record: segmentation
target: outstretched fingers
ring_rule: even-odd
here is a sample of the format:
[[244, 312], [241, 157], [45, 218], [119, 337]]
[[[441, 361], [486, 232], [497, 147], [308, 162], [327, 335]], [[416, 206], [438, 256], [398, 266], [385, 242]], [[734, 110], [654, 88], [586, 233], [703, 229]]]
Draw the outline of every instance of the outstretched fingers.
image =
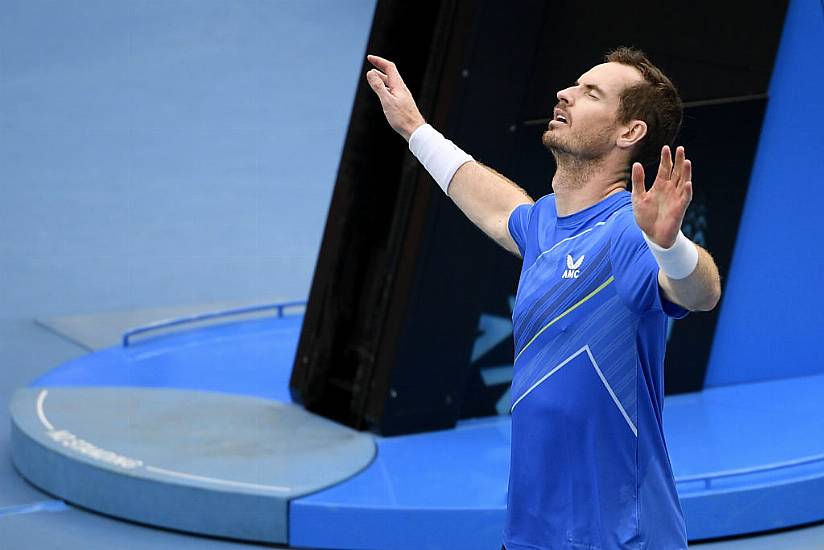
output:
[[388, 72], [390, 66], [394, 67], [394, 63], [386, 59], [376, 55], [368, 54], [367, 59], [370, 63], [384, 72]]
[[385, 65], [389, 62], [386, 59], [376, 55], [370, 54], [367, 55], [367, 60], [371, 63], [376, 66], [381, 65]]
[[645, 185], [645, 178], [643, 166], [639, 162], [635, 162], [632, 166], [631, 176], [632, 184], [632, 198], [640, 198], [646, 192]]
[[691, 160], [685, 159], [683, 166], [683, 171], [678, 185], [679, 189], [680, 187], [689, 183], [691, 188], [692, 178], [692, 171]]
[[367, 60], [387, 77], [385, 81], [387, 84], [400, 85], [403, 81], [394, 63], [384, 58], [375, 55], [367, 54]]
[[663, 145], [661, 152], [661, 157], [658, 172], [655, 180], [662, 179], [669, 179], [671, 175], [673, 167], [671, 151], [668, 145]]
[[681, 183], [684, 181], [681, 178], [684, 170], [685, 154], [685, 150], [683, 146], [676, 147], [676, 149], [674, 166], [672, 172], [671, 179], [677, 187]]
[[389, 77], [385, 74], [377, 69], [372, 69], [368, 72], [370, 72], [379, 77], [384, 83], [384, 84], [388, 84], [389, 82]]
[[386, 80], [385, 75], [374, 69], [366, 73], [367, 82], [376, 94], [380, 97], [389, 92], [386, 85]]

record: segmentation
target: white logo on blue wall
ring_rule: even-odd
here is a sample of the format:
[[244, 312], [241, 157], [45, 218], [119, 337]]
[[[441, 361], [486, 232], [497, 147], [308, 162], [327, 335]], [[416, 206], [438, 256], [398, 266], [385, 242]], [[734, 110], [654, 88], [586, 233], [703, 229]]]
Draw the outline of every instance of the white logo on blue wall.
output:
[[[474, 345], [471, 359], [471, 363], [475, 363], [500, 343], [512, 336], [512, 318], [483, 313], [479, 320], [478, 333]], [[481, 376], [485, 386], [493, 386], [511, 382], [513, 373], [513, 364], [505, 364], [485, 367], [481, 369]], [[509, 409], [511, 405], [510, 389], [509, 387], [496, 404], [498, 414], [509, 414]], [[514, 296], [510, 296], [508, 300], [511, 312], [514, 307]]]
[[562, 278], [567, 279], [578, 278], [580, 274], [580, 268], [582, 264], [585, 257], [583, 254], [577, 260], [573, 260], [572, 255], [567, 255], [566, 260], [567, 269], [563, 272]]

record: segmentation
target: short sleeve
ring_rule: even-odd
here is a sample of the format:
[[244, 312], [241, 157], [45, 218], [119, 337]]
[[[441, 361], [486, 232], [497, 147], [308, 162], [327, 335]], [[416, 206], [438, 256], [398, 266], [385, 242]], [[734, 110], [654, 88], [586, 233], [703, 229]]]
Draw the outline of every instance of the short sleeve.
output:
[[511, 213], [508, 222], [509, 233], [517, 245], [521, 254], [521, 258], [525, 256], [528, 224], [535, 204], [522, 204], [517, 206]]
[[671, 317], [680, 319], [689, 314], [688, 310], [664, 298], [658, 282], [659, 266], [634, 219], [631, 209], [617, 212], [611, 232], [611, 259], [618, 293], [630, 309], [639, 313], [645, 313], [651, 311], [659, 311]]

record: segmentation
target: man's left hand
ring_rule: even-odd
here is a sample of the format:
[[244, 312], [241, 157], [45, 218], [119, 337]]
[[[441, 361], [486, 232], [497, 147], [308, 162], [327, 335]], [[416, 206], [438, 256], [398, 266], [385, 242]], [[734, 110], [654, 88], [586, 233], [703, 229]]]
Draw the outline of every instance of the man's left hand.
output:
[[643, 165], [637, 162], [632, 165], [632, 198], [633, 210], [637, 224], [650, 240], [664, 248], [673, 247], [685, 214], [692, 198], [691, 161], [685, 158], [685, 150], [681, 145], [676, 149], [675, 160], [673, 165], [670, 147], [665, 145], [662, 149], [658, 172], [652, 187], [646, 191]]

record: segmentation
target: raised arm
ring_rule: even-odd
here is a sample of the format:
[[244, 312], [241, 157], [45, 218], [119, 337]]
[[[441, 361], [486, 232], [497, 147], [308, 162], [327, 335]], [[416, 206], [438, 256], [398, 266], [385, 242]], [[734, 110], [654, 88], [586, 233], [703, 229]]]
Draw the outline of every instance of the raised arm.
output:
[[632, 168], [632, 201], [636, 222], [642, 231], [661, 268], [658, 274], [659, 285], [668, 300], [693, 311], [708, 311], [714, 308], [718, 302], [721, 294], [719, 273], [714, 261], [708, 252], [687, 239], [680, 230], [681, 224], [687, 208], [692, 198], [691, 162], [685, 158], [684, 147], [677, 147], [674, 165], [669, 147], [664, 145], [656, 179], [649, 191], [645, 190], [643, 166], [636, 162]]
[[[533, 202], [526, 192], [510, 180], [488, 167], [467, 157], [450, 178], [451, 170], [440, 171], [432, 177], [448, 179], [439, 183], [464, 214], [486, 234], [510, 252], [520, 256], [520, 251], [509, 233], [508, 222], [511, 212], [519, 205]], [[434, 140], [432, 156], [437, 157], [445, 146], [452, 146], [451, 142], [446, 141], [439, 133], [422, 128], [426, 123], [408, 89], [404, 83], [394, 63], [378, 56], [368, 55], [367, 59], [375, 68], [366, 73], [367, 81], [380, 100], [386, 118], [391, 127], [409, 142], [415, 130], [421, 130]]]

